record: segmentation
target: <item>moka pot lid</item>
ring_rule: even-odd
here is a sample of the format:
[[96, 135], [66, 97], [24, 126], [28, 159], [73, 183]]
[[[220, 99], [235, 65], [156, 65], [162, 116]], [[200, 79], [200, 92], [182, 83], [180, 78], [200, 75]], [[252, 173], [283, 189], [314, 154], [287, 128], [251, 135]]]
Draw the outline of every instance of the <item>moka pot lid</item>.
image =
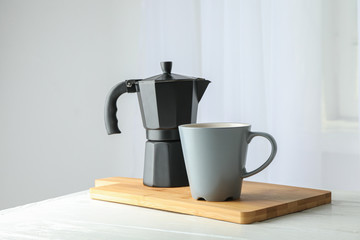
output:
[[163, 73], [152, 77], [141, 80], [141, 82], [144, 81], [153, 81], [157, 83], [165, 82], [182, 81], [187, 81], [202, 80], [206, 80], [202, 78], [201, 78], [185, 76], [177, 74], [171, 73], [172, 67], [172, 62], [170, 61], [165, 61], [160, 63]]

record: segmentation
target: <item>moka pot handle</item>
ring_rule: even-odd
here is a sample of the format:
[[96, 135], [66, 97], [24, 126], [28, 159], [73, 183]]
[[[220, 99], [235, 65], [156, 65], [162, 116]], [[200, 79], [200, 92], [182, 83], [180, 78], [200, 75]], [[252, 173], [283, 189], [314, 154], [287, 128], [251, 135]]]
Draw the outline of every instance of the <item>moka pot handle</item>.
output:
[[135, 92], [137, 91], [136, 82], [140, 80], [127, 80], [122, 82], [121, 82], [116, 85], [111, 89], [106, 98], [105, 105], [105, 113], [104, 117], [106, 129], [109, 135], [114, 134], [121, 133], [120, 129], [118, 127], [118, 121], [116, 115], [117, 111], [117, 107], [116, 103], [118, 98], [124, 93], [129, 92]]

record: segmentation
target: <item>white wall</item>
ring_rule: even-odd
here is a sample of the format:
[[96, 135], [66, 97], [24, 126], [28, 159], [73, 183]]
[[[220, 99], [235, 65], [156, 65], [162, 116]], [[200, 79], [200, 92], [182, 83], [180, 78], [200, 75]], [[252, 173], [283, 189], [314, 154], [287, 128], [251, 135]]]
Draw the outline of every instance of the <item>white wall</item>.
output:
[[139, 14], [135, 14], [141, 9], [140, 1], [90, 1], [86, 0], [66, 1], [52, 1], [42, 0], [24, 1], [0, 0], [0, 209], [87, 189], [93, 185], [94, 179], [112, 176], [126, 176], [141, 177], [143, 168], [143, 154], [145, 134], [142, 125], [136, 95], [126, 96], [119, 100], [120, 124], [124, 134], [110, 137], [106, 134], [103, 119], [103, 107], [106, 94], [113, 85], [122, 80], [143, 77], [136, 74], [139, 63], [139, 52], [138, 43], [140, 27]]

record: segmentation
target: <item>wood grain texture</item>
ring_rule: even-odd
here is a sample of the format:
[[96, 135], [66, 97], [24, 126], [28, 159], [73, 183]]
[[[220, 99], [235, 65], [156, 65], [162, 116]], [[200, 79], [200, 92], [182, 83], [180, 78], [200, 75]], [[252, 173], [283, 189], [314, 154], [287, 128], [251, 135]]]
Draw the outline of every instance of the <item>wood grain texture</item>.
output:
[[257, 182], [244, 181], [240, 200], [221, 202], [211, 202], [195, 200], [191, 196], [190, 187], [164, 188], [156, 188], [144, 186], [141, 179], [117, 177], [110, 177], [112, 178], [99, 179], [95, 181], [95, 187], [90, 189], [90, 195], [92, 199], [114, 202], [139, 206], [180, 213], [193, 215], [242, 224], [260, 221], [311, 208], [331, 202], [331, 192], [322, 190], [295, 187]]

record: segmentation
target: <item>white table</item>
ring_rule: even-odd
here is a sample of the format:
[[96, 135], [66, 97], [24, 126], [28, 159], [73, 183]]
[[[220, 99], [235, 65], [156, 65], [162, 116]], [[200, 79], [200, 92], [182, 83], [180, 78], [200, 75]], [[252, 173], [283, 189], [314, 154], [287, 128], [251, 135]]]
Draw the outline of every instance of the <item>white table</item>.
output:
[[299, 239], [330, 239], [343, 240], [360, 239], [360, 192], [333, 192], [333, 203], [323, 206], [249, 225], [242, 225], [199, 217], [144, 208], [100, 201], [90, 199], [88, 191], [68, 195], [40, 202], [0, 211], [0, 239], [60, 239], [64, 240], [91, 239], [101, 240], [122, 239], [259, 239], [263, 240], [272, 239], [280, 240]]

